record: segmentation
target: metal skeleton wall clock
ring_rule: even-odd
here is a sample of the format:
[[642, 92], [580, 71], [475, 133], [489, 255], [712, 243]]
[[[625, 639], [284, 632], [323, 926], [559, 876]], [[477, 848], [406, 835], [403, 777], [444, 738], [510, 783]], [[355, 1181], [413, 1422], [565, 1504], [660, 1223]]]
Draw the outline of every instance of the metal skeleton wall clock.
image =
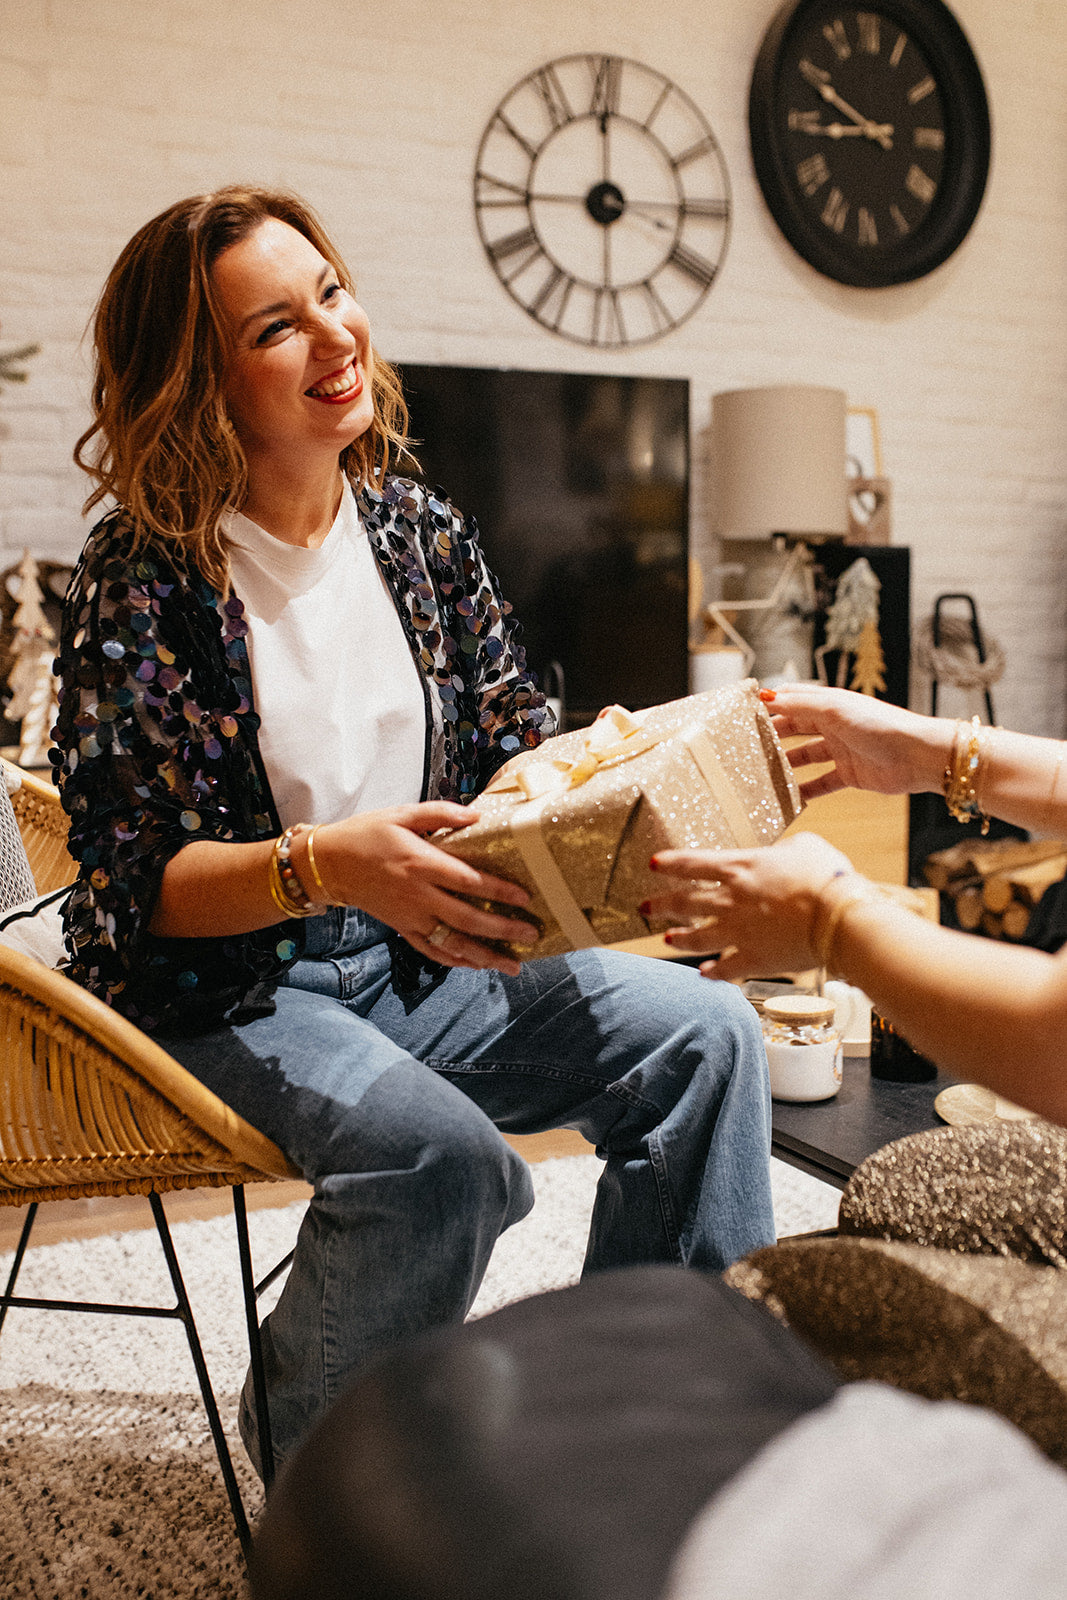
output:
[[723, 259], [729, 231], [730, 191], [724, 160], [712, 130], [692, 100], [664, 75], [640, 63], [609, 55], [584, 54], [555, 59], [528, 75], [512, 89], [490, 117], [478, 150], [473, 196], [479, 230], [489, 261], [510, 295], [541, 325], [567, 339], [596, 347], [629, 346], [662, 337], [692, 314], [710, 289]]

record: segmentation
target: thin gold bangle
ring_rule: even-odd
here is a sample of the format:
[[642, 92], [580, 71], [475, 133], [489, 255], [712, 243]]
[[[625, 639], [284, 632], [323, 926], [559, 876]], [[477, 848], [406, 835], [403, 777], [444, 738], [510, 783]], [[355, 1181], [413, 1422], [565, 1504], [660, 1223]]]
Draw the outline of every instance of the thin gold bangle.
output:
[[846, 876], [858, 877], [854, 868], [838, 868], [823, 882], [815, 893], [809, 932], [810, 943], [817, 956], [822, 942], [821, 925], [825, 915], [829, 914], [823, 897], [832, 884]]
[[314, 851], [314, 837], [321, 824], [315, 824], [307, 834], [306, 843], [309, 868], [314, 885], [324, 903], [331, 905], [336, 903], [328, 891], [318, 868]]
[[832, 965], [834, 942], [845, 914], [857, 904], [878, 898], [877, 892], [873, 885], [865, 884], [848, 894], [844, 895], [831, 906], [823, 926], [813, 942], [820, 966], [829, 971]]
[[1062, 744], [1054, 766], [1052, 778], [1049, 790], [1047, 803], [1050, 809], [1053, 805], [1061, 771], [1067, 751], [1067, 744]]

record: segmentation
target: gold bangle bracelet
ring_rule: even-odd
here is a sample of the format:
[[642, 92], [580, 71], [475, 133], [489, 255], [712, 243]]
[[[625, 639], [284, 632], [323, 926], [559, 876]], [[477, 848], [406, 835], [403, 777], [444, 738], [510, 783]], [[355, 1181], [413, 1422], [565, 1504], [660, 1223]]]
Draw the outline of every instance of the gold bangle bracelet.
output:
[[306, 843], [309, 868], [314, 885], [322, 902], [328, 905], [338, 904], [329, 893], [318, 868], [314, 850], [314, 837], [321, 824], [315, 824], [307, 834]]
[[829, 971], [832, 965], [834, 943], [844, 917], [851, 908], [860, 903], [872, 901], [878, 898], [877, 890], [871, 884], [866, 884], [845, 895], [832, 904], [822, 927], [813, 943], [821, 967]]
[[1067, 744], [1063, 744], [1060, 750], [1055, 763], [1049, 791], [1047, 804], [1051, 810], [1054, 803], [1058, 784], [1065, 757], [1067, 753]]
[[824, 896], [832, 884], [845, 877], [859, 878], [855, 868], [837, 868], [820, 886], [815, 892], [809, 934], [812, 949], [818, 954], [823, 940], [822, 925], [829, 912]]

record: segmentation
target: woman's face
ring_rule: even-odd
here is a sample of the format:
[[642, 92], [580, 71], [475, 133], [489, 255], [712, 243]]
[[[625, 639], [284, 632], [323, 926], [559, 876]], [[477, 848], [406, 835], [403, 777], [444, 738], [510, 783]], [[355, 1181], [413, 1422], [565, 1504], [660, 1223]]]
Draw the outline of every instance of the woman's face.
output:
[[307, 238], [283, 221], [268, 217], [252, 234], [219, 255], [212, 272], [213, 286], [235, 342], [225, 385], [228, 411], [253, 473], [259, 463], [310, 465], [318, 457], [336, 456], [369, 428], [375, 415], [371, 390], [372, 360], [369, 325], [363, 310], [340, 284], [334, 269]]

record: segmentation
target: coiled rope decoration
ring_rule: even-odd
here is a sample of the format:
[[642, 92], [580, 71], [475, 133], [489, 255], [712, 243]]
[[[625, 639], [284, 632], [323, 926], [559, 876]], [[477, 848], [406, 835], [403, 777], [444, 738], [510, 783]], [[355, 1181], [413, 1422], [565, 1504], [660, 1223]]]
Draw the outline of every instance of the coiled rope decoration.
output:
[[936, 647], [933, 642], [933, 616], [916, 629], [913, 644], [913, 655], [916, 666], [939, 682], [965, 689], [987, 690], [1002, 677], [1006, 666], [1006, 655], [999, 642], [986, 636], [983, 640], [986, 656], [985, 662], [979, 660], [970, 622], [964, 618], [942, 616], [939, 626], [940, 642]]

